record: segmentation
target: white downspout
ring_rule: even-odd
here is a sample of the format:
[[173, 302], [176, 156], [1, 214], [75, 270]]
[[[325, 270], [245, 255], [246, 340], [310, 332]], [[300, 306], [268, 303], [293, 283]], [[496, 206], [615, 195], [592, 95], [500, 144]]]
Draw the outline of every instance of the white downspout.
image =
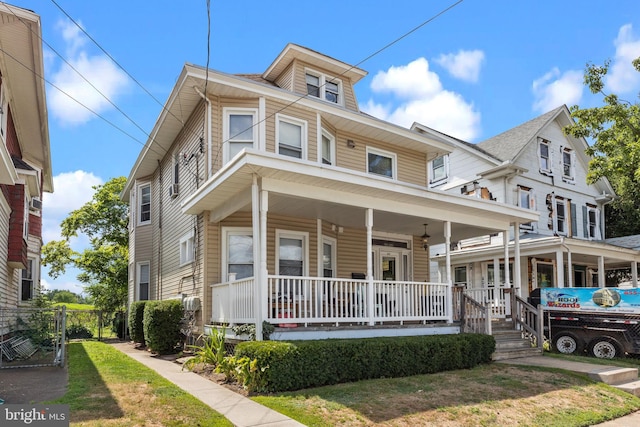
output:
[[208, 177], [211, 177], [213, 173], [212, 156], [213, 148], [212, 148], [211, 125], [211, 102], [201, 90], [197, 86], [193, 86], [194, 90], [198, 93], [198, 95], [206, 101], [207, 105], [207, 141], [207, 157], [208, 173]]

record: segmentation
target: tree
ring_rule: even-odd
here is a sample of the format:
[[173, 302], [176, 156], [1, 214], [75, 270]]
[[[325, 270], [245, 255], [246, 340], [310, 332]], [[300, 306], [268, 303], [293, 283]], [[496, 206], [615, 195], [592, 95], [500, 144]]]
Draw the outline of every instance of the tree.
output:
[[[93, 187], [95, 191], [92, 199], [80, 208], [71, 212], [61, 223], [61, 234], [63, 240], [49, 242], [43, 246], [43, 264], [50, 267], [49, 274], [54, 279], [65, 273], [68, 266], [76, 267], [81, 271], [77, 278], [83, 283], [96, 308], [108, 311], [116, 311], [124, 308], [126, 302], [128, 286], [127, 282], [128, 254], [128, 205], [119, 199], [126, 181], [125, 177], [114, 178], [102, 185]], [[90, 242], [89, 247], [80, 252], [74, 251], [70, 245], [70, 239], [80, 233], [86, 235]]]
[[[615, 237], [640, 233], [640, 106], [637, 101], [631, 102], [620, 99], [616, 94], [606, 94], [604, 78], [609, 70], [609, 60], [602, 65], [587, 64], [584, 76], [584, 83], [592, 93], [603, 95], [604, 106], [580, 109], [578, 105], [571, 107], [571, 113], [576, 123], [565, 128], [566, 133], [575, 137], [583, 137], [594, 141], [586, 153], [592, 156], [587, 177], [588, 183], [593, 183], [603, 177], [607, 177], [618, 197], [605, 210], [607, 226], [607, 237]], [[636, 71], [640, 72], [640, 57], [632, 62]]]

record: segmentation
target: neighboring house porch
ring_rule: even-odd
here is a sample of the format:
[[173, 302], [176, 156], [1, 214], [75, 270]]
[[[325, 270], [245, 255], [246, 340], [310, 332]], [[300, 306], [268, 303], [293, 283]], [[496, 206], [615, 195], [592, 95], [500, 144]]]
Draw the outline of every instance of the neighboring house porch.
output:
[[[255, 324], [260, 339], [263, 321], [283, 327], [279, 336], [285, 339], [370, 336], [458, 332], [458, 326], [452, 323], [456, 312], [450, 267], [445, 269], [445, 275], [437, 284], [429, 281], [429, 244], [444, 243], [448, 248], [452, 241], [508, 230], [512, 226], [538, 219], [538, 213], [485, 200], [430, 190], [423, 187], [348, 169], [287, 158], [246, 148], [185, 200], [181, 208], [185, 214], [209, 213], [204, 241], [207, 277], [214, 277], [205, 293], [205, 321], [218, 325]], [[436, 329], [429, 325], [434, 322], [446, 329]]]

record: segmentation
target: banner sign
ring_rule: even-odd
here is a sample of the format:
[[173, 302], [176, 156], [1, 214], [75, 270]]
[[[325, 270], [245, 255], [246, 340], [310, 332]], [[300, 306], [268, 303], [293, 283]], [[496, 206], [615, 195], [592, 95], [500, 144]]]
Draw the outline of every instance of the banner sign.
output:
[[640, 288], [542, 288], [540, 291], [540, 303], [545, 310], [549, 309], [553, 310], [590, 311], [626, 313], [633, 313], [640, 314]]

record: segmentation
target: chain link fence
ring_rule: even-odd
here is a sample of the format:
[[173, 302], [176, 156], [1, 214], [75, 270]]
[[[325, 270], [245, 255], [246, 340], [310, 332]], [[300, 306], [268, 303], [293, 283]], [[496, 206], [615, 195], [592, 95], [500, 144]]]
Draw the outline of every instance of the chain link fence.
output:
[[0, 308], [0, 369], [11, 368], [43, 366], [64, 366], [65, 358], [66, 311], [64, 307], [42, 308], [22, 307], [18, 308]]

